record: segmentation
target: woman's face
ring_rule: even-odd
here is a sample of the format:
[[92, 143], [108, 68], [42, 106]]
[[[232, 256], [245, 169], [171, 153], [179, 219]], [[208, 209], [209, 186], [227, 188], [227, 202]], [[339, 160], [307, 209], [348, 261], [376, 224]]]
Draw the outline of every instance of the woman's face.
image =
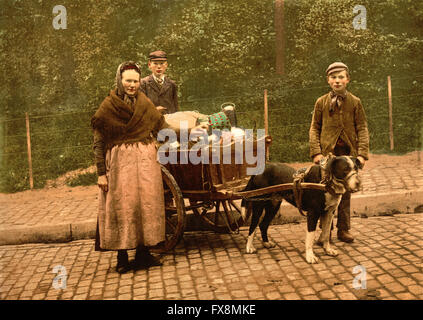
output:
[[122, 74], [122, 82], [125, 93], [130, 96], [134, 96], [137, 92], [140, 86], [140, 74], [133, 69], [128, 69], [130, 70], [125, 70]]

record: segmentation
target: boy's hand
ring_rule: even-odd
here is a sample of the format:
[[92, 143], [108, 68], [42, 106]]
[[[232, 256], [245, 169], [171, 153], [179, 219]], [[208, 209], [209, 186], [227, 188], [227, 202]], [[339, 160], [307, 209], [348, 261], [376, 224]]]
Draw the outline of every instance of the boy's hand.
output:
[[322, 154], [317, 154], [319, 155], [314, 156], [313, 161], [313, 163], [318, 164], [319, 164], [320, 160], [324, 157], [323, 156]]
[[357, 159], [360, 161], [361, 165], [361, 170], [363, 168], [365, 163], [365, 159], [361, 156], [357, 156]]
[[156, 109], [163, 114], [164, 113], [166, 112], [167, 108], [162, 106], [157, 106]]
[[97, 183], [100, 189], [101, 189], [105, 192], [109, 191], [108, 190], [108, 182], [107, 177], [106, 175], [102, 175], [98, 177], [98, 181]]

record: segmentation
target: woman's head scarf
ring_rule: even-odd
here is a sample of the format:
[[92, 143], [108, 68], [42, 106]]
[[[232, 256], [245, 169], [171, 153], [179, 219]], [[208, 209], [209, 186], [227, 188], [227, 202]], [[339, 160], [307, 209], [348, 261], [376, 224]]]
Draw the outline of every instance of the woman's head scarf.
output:
[[135, 102], [137, 94], [134, 96], [128, 96], [125, 92], [122, 81], [122, 73], [126, 70], [134, 69], [137, 73], [139, 73], [141, 80], [141, 69], [139, 65], [133, 61], [128, 61], [121, 63], [118, 68], [116, 74], [115, 82], [115, 86], [117, 90], [117, 94], [123, 101], [129, 105], [133, 106]]

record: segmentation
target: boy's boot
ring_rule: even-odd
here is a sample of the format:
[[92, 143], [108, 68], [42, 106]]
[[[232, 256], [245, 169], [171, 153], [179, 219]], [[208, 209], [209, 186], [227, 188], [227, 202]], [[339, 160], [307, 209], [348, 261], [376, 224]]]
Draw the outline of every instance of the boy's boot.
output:
[[134, 270], [148, 269], [149, 267], [156, 266], [161, 266], [162, 264], [159, 259], [158, 259], [151, 255], [148, 248], [142, 245], [139, 245], [136, 250], [135, 259], [133, 262], [133, 266]]
[[350, 230], [338, 230], [337, 235], [338, 239], [341, 241], [348, 243], [352, 243], [354, 240], [354, 238], [349, 231]]
[[349, 233], [350, 227], [350, 207], [351, 193], [347, 192], [343, 194], [340, 204], [338, 208], [338, 216], [337, 227], [338, 229], [337, 236], [339, 240], [345, 242], [350, 243], [354, 241], [354, 237]]
[[128, 272], [131, 268], [131, 267], [128, 260], [128, 254], [126, 250], [118, 250], [117, 257], [117, 262], [116, 271], [121, 274]]

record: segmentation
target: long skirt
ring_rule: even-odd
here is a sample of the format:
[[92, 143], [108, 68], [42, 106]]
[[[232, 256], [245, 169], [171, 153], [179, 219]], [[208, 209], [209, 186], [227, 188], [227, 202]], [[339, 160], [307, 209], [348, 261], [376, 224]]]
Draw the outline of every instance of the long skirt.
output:
[[163, 183], [160, 166], [157, 160], [157, 151], [154, 142], [146, 145], [140, 142], [131, 144], [116, 146], [106, 152], [106, 173], [108, 181], [108, 192], [103, 192], [100, 188], [96, 250], [110, 250], [133, 249], [140, 245], [153, 246], [165, 240], [165, 217]]

